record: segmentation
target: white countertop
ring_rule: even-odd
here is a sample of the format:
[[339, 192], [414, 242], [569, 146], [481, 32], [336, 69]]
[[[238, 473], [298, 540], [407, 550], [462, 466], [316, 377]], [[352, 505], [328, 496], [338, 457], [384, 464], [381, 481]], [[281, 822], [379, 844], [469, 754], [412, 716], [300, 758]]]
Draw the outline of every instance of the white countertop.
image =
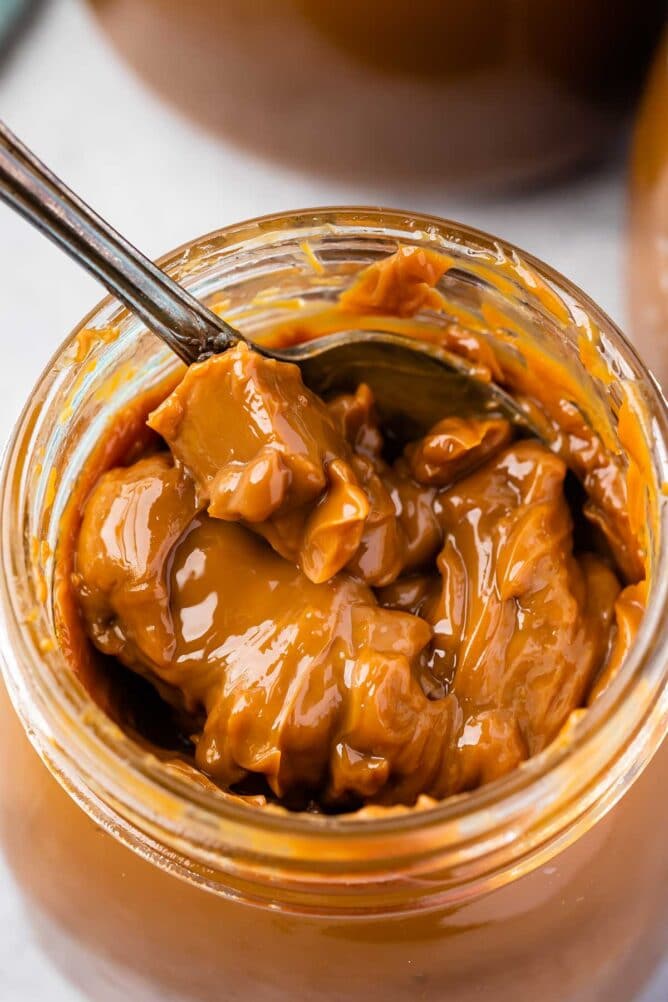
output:
[[[80, 0], [53, 0], [0, 72], [0, 117], [68, 183], [150, 256], [156, 256], [196, 234], [257, 214], [320, 204], [387, 204], [449, 216], [500, 235], [543, 258], [578, 283], [619, 322], [624, 323], [623, 257], [624, 195], [623, 167], [619, 162], [571, 182], [499, 200], [463, 199], [451, 195], [416, 192], [409, 205], [381, 183], [353, 187], [275, 166], [198, 130], [162, 104], [136, 81], [107, 46]], [[5, 438], [35, 380], [62, 338], [103, 294], [96, 283], [18, 217], [0, 205], [0, 312], [4, 358], [0, 373], [0, 440]], [[0, 859], [0, 998], [18, 1002], [36, 999], [52, 1002], [78, 1002], [83, 997], [51, 966], [34, 941], [19, 898]], [[663, 1002], [668, 996], [668, 963], [658, 983], [642, 998], [642, 1002]]]

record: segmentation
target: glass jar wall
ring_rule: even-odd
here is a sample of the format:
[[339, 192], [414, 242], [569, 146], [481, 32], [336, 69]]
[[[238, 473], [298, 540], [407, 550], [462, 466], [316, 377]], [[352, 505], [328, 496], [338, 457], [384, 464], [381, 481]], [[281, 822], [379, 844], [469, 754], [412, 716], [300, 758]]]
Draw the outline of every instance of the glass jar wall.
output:
[[503, 780], [433, 808], [367, 820], [276, 814], [234, 802], [190, 783], [113, 724], [84, 689], [53, 635], [53, 571], [63, 514], [92, 449], [119, 408], [174, 370], [172, 357], [119, 306], [107, 300], [70, 336], [36, 387], [9, 447], [2, 484], [1, 649], [10, 701], [3, 697], [0, 736], [6, 767], [0, 772], [0, 839], [44, 944], [73, 979], [96, 999], [152, 999], [158, 991], [190, 998], [366, 1000], [370, 985], [391, 1002], [412, 999], [472, 1001], [482, 995], [507, 1002], [530, 988], [548, 1002], [630, 1002], [666, 946], [668, 862], [664, 845], [668, 808], [656, 793], [668, 778], [666, 683], [668, 676], [666, 502], [658, 486], [668, 479], [668, 415], [644, 368], [608, 319], [578, 290], [537, 262], [490, 237], [432, 218], [364, 210], [325, 210], [259, 220], [203, 238], [169, 256], [165, 267], [200, 296], [224, 303], [229, 317], [245, 315], [248, 331], [257, 337], [288, 312], [333, 299], [367, 263], [391, 253], [399, 243], [437, 249], [454, 259], [439, 288], [453, 310], [515, 318], [530, 340], [580, 378], [619, 449], [618, 420], [622, 400], [633, 400], [640, 436], [649, 457], [645, 498], [652, 579], [648, 612], [629, 660], [609, 690], [558, 743]]

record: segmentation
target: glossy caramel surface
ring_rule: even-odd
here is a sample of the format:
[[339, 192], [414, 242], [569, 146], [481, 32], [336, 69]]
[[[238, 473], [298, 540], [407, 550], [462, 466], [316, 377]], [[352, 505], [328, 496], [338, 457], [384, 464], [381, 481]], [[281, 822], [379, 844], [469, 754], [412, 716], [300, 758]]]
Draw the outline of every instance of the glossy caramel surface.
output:
[[[184, 721], [199, 770], [227, 789], [298, 808], [349, 810], [368, 804], [414, 804], [421, 795], [440, 798], [475, 788], [513, 769], [549, 744], [578, 709], [603, 688], [621, 662], [642, 614], [644, 590], [626, 507], [625, 481], [590, 429], [586, 436], [560, 399], [545, 400], [544, 417], [560, 428], [560, 455], [535, 439], [522, 437], [503, 419], [447, 418], [393, 457], [387, 447], [369, 388], [324, 403], [303, 386], [298, 369], [239, 346], [190, 369], [147, 419], [158, 436], [139, 458], [101, 473], [88, 497], [76, 543], [72, 580], [86, 631], [96, 648], [145, 678]], [[438, 296], [435, 286], [448, 262], [400, 252], [370, 268], [340, 301], [342, 311], [382, 309], [404, 318]], [[577, 472], [585, 489], [568, 487], [568, 466]]]

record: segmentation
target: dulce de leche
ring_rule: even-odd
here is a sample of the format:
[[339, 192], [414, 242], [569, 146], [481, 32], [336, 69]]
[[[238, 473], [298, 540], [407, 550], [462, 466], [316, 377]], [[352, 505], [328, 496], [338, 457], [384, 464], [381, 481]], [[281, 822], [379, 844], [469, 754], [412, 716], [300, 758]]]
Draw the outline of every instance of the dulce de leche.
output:
[[[548, 746], [615, 674], [642, 616], [644, 596], [642, 548], [629, 508], [626, 480], [589, 425], [534, 372], [540, 393], [525, 374], [503, 372], [488, 350], [453, 327], [448, 345], [474, 359], [513, 393], [532, 398], [551, 434], [539, 440], [500, 417], [447, 416], [420, 438], [398, 446], [385, 435], [369, 386], [362, 382], [355, 393], [323, 401], [304, 385], [297, 367], [265, 358], [242, 344], [192, 367], [146, 418], [153, 435], [122, 464], [101, 471], [85, 503], [72, 558], [71, 581], [85, 632], [95, 648], [144, 678], [179, 719], [193, 763], [204, 776], [232, 793], [297, 809], [348, 811], [371, 805], [407, 805], [469, 791], [508, 772]], [[336, 307], [346, 314], [383, 311], [407, 318], [432, 296], [446, 265], [436, 254], [401, 247], [396, 255], [370, 267]], [[275, 335], [286, 340], [309, 336], [304, 327]]]

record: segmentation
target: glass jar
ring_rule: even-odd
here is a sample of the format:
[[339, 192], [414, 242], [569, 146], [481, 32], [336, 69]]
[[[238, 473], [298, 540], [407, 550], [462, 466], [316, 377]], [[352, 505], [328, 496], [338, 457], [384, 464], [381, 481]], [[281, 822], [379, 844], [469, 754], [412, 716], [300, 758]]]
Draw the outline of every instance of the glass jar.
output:
[[[97, 1000], [170, 998], [264, 1000], [364, 1000], [372, 990], [389, 1002], [440, 999], [514, 1001], [529, 989], [544, 1002], [628, 1002], [666, 946], [668, 901], [666, 851], [668, 751], [662, 744], [668, 715], [667, 544], [668, 414], [654, 383], [618, 330], [584, 294], [542, 264], [491, 237], [436, 218], [360, 208], [269, 217], [223, 230], [176, 250], [161, 262], [173, 276], [259, 337], [269, 325], [334, 298], [363, 267], [407, 243], [449, 254], [453, 265], [438, 285], [454, 314], [523, 330], [529, 343], [551, 356], [586, 390], [613, 448], [623, 451], [617, 428], [623, 400], [636, 416], [632, 464], [646, 457], [642, 496], [651, 580], [647, 613], [628, 661], [607, 692], [542, 754], [499, 781], [429, 809], [396, 812], [374, 819], [266, 812], [195, 785], [127, 735], [91, 699], [56, 642], [53, 622], [54, 566], [63, 514], [88, 457], [119, 408], [172, 373], [177, 361], [127, 311], [108, 298], [85, 319], [57, 352], [28, 401], [5, 457], [1, 488], [0, 646], [9, 698], [3, 696], [0, 732], [0, 839], [45, 946], [73, 980]], [[430, 327], [448, 319], [432, 313]], [[522, 338], [512, 350], [521, 358]]]
[[186, 5], [180, 0], [91, 0], [102, 29], [137, 73], [188, 115], [255, 152], [300, 167], [348, 179], [402, 183], [414, 193], [416, 184], [486, 185], [515, 183], [561, 171], [584, 159], [600, 156], [602, 146], [618, 128], [653, 48], [665, 13], [665, 0], [623, 1], [611, 5], [607, 0], [579, 0], [564, 7], [563, 0], [391, 0], [200, 0]]
[[668, 33], [665, 33], [659, 49], [639, 111], [635, 133], [631, 169], [630, 230], [629, 261], [631, 333], [664, 388], [668, 387]]

